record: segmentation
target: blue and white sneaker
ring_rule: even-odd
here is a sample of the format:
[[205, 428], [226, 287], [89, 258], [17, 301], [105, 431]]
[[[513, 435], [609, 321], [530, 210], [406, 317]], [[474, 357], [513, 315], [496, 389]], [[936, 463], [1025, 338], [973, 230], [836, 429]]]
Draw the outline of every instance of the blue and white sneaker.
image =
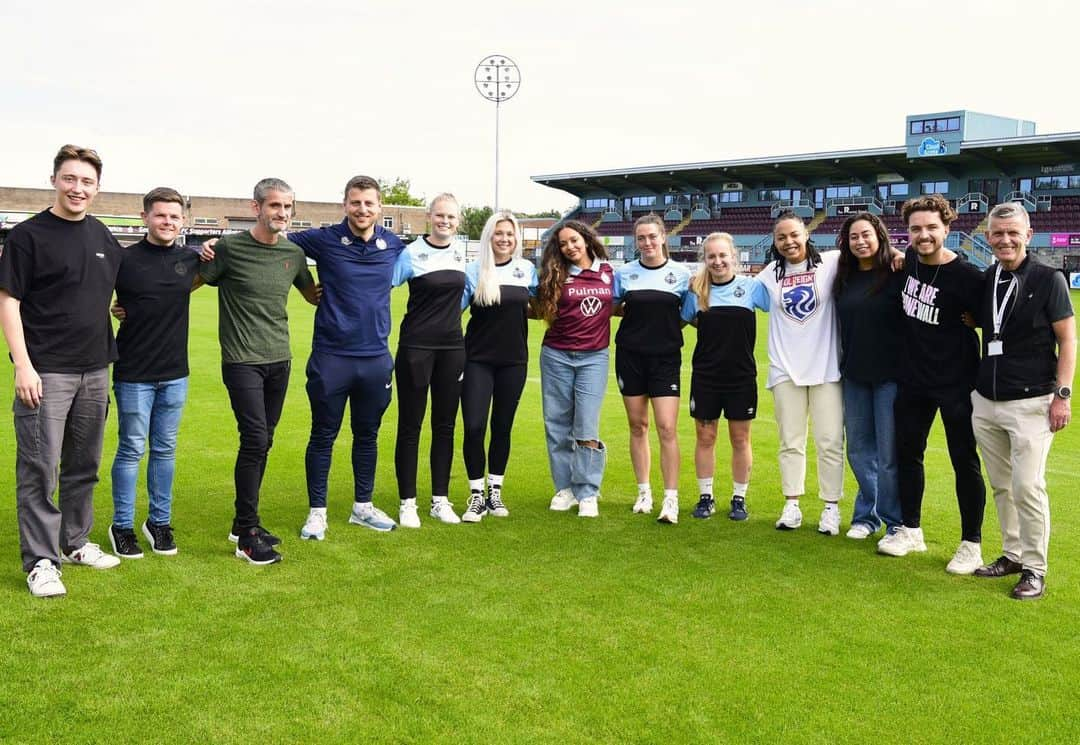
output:
[[692, 513], [692, 517], [700, 519], [708, 519], [715, 513], [715, 500], [710, 494], [702, 494]]
[[325, 534], [327, 529], [326, 508], [311, 508], [307, 519], [300, 532], [300, 538], [307, 540], [316, 540], [321, 541], [325, 539]]
[[733, 521], [744, 521], [748, 519], [748, 512], [744, 497], [733, 496], [730, 503], [729, 519]]
[[364, 526], [380, 532], [386, 532], [394, 530], [397, 525], [386, 513], [375, 507], [369, 502], [358, 502], [354, 504], [348, 523]]

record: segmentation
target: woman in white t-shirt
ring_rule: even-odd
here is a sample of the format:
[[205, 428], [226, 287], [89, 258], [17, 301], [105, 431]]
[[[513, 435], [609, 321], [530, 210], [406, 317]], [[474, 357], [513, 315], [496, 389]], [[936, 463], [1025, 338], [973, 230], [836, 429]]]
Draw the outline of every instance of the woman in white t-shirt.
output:
[[775, 528], [785, 530], [800, 528], [803, 519], [798, 501], [805, 491], [807, 421], [812, 420], [818, 469], [819, 497], [825, 502], [818, 527], [820, 533], [837, 536], [841, 520], [838, 507], [843, 485], [843, 424], [839, 361], [839, 338], [832, 292], [839, 252], [819, 253], [811, 242], [802, 218], [787, 210], [778, 216], [773, 227], [773, 260], [757, 275], [770, 296], [768, 344], [769, 364], [767, 387], [772, 391], [780, 441], [779, 458], [782, 490], [786, 501]]

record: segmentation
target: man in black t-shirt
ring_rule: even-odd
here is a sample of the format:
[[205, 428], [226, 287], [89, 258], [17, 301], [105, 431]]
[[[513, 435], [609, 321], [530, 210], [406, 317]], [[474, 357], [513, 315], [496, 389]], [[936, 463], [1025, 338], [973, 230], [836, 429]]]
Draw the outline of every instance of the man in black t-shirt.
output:
[[[95, 151], [67, 144], [56, 154], [51, 181], [55, 189], [55, 204], [13, 228], [0, 259], [0, 322], [15, 369], [16, 496], [22, 561], [31, 594], [40, 598], [67, 594], [60, 573], [61, 561], [103, 569], [117, 566], [120, 561], [87, 540], [93, 524], [93, 488], [97, 481], [108, 401], [108, 366], [117, 356], [108, 309], [121, 257], [121, 248], [105, 226], [87, 213], [100, 185], [101, 161]], [[59, 506], [52, 499], [59, 484]]]
[[134, 528], [136, 485], [140, 462], [149, 440], [150, 450], [147, 467], [148, 516], [141, 528], [155, 554], [172, 555], [177, 553], [171, 526], [172, 491], [177, 433], [187, 395], [189, 303], [191, 290], [201, 284], [198, 253], [182, 246], [173, 246], [184, 221], [184, 200], [175, 189], [160, 187], [144, 196], [142, 217], [148, 233], [141, 241], [125, 249], [116, 284], [117, 303], [123, 310], [123, 320], [117, 334], [118, 359], [114, 367], [114, 393], [118, 417], [118, 445], [112, 468], [113, 520], [108, 533], [115, 555], [129, 560], [143, 556]]
[[1028, 214], [1019, 203], [1001, 203], [989, 215], [987, 238], [999, 263], [986, 271], [981, 316], [984, 352], [972, 398], [974, 431], [990, 478], [1002, 533], [1003, 553], [995, 561], [974, 571], [978, 577], [1000, 577], [1012, 574], [1022, 575], [1010, 595], [1019, 600], [1040, 598], [1044, 593], [1050, 525], [1049, 499], [1046, 491], [1045, 468], [1053, 434], [1069, 424], [1072, 381], [1075, 369], [1076, 339], [1073, 310], [1063, 274], [1028, 257], [1025, 247], [1033, 235]]
[[910, 240], [901, 299], [905, 322], [906, 360], [894, 406], [899, 490], [903, 525], [891, 528], [878, 545], [878, 552], [895, 557], [926, 549], [921, 526], [921, 508], [925, 485], [923, 459], [934, 418], [940, 410], [955, 479], [955, 489], [961, 517], [961, 543], [945, 570], [955, 574], [971, 574], [982, 564], [981, 529], [985, 504], [985, 487], [971, 422], [971, 393], [979, 360], [978, 337], [962, 320], [964, 312], [977, 313], [983, 283], [981, 272], [943, 245], [956, 212], [942, 195], [934, 194], [911, 199], [902, 206]]

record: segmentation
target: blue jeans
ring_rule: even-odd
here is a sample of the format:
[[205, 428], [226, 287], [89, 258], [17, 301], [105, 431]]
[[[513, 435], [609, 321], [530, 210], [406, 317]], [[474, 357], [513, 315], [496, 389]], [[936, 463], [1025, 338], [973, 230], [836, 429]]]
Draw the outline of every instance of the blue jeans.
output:
[[844, 379], [842, 383], [844, 412], [848, 460], [859, 487], [853, 510], [852, 525], [862, 524], [876, 531], [883, 522], [888, 529], [902, 524], [899, 499], [894, 410], [897, 388], [896, 382], [885, 382], [874, 385], [867, 385]]
[[599, 441], [599, 418], [608, 379], [609, 349], [581, 352], [558, 350], [543, 345], [540, 355], [542, 402], [547, 446], [552, 477], [556, 490], [571, 489], [578, 500], [599, 495], [607, 452], [601, 442], [597, 448], [579, 445], [580, 441]]
[[177, 435], [188, 388], [188, 377], [174, 380], [157, 382], [114, 382], [114, 393], [118, 414], [118, 445], [111, 472], [114, 509], [113, 524], [119, 528], [134, 528], [135, 496], [139, 465], [149, 438], [150, 448], [147, 470], [147, 489], [149, 496], [149, 522], [161, 525], [170, 524]]

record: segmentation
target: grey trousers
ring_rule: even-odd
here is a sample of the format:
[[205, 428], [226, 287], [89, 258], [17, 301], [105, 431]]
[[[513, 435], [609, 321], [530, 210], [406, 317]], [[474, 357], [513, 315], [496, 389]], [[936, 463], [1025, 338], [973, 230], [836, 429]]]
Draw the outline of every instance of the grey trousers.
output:
[[[40, 559], [49, 559], [59, 568], [61, 551], [68, 552], [80, 548], [86, 543], [93, 524], [93, 489], [97, 482], [108, 403], [108, 368], [82, 374], [41, 373], [43, 396], [38, 408], [30, 408], [16, 398], [13, 406], [17, 447], [16, 468], [17, 509], [23, 570], [30, 571]], [[59, 505], [52, 499], [58, 484], [59, 488]]]

